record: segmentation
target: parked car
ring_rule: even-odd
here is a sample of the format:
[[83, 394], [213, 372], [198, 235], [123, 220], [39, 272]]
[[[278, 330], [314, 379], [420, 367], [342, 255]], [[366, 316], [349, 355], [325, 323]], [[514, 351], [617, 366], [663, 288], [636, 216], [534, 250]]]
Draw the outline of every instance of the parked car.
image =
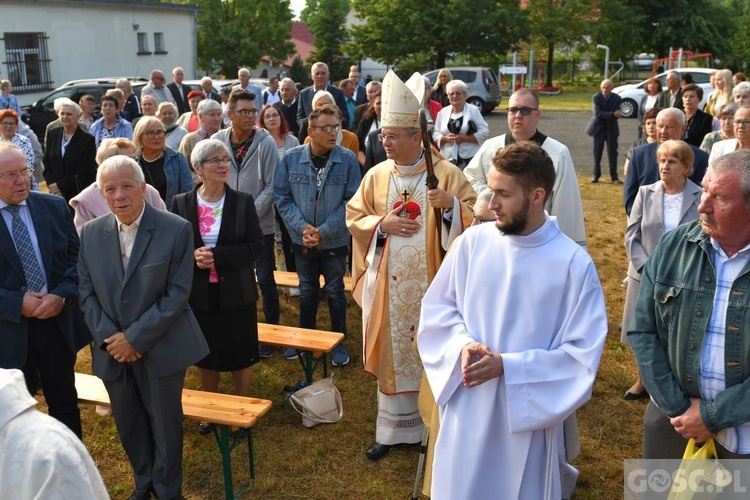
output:
[[[638, 111], [642, 98], [646, 95], [645, 86], [648, 80], [645, 80], [639, 83], [623, 85], [614, 88], [613, 92], [619, 95], [622, 99], [620, 110], [623, 118], [637, 118]], [[710, 74], [718, 70], [707, 68], [690, 67], [686, 68], [673, 69], [680, 73], [691, 73], [694, 83], [698, 84], [703, 90], [703, 99], [699, 105], [699, 109], [703, 108], [708, 96], [712, 90], [710, 86]], [[668, 71], [657, 74], [656, 76], [662, 83], [662, 87], [666, 89], [665, 79]]]
[[[91, 94], [97, 100], [97, 110], [99, 110], [101, 96], [105, 94], [107, 90], [115, 88], [115, 83], [120, 78], [103, 78], [99, 79], [79, 80], [66, 83], [62, 86], [52, 91], [29, 106], [22, 107], [22, 118], [31, 128], [37, 136], [42, 144], [44, 144], [46, 127], [51, 122], [55, 120], [54, 103], [55, 99], [66, 97], [77, 103], [84, 94]], [[142, 87], [147, 83], [146, 79], [139, 78], [135, 80], [131, 79], [134, 94], [139, 95]]]
[[[485, 67], [475, 67], [464, 66], [460, 67], [451, 67], [447, 68], [451, 72], [453, 79], [461, 80], [468, 85], [468, 92], [467, 103], [471, 104], [480, 109], [483, 114], [487, 114], [500, 104], [501, 100], [501, 94], [497, 77], [492, 69]], [[424, 76], [428, 78], [431, 84], [434, 85], [440, 69], [424, 73]]]
[[654, 53], [640, 53], [635, 56], [633, 61], [635, 66], [639, 69], [651, 69], [654, 61], [656, 57]]

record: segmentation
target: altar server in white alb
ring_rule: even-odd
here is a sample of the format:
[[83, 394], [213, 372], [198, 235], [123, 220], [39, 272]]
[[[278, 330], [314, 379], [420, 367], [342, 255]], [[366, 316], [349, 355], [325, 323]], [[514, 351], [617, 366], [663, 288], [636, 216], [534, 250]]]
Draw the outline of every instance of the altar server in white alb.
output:
[[589, 399], [607, 332], [607, 321], [603, 293], [593, 262], [585, 250], [561, 232], [556, 219], [543, 211], [556, 177], [551, 158], [536, 143], [525, 141], [506, 146], [494, 160], [488, 183], [493, 195], [489, 204], [498, 222], [469, 228], [453, 245], [423, 299], [417, 344], [429, 382], [440, 409], [441, 428], [437, 441], [433, 468], [432, 493], [434, 499], [504, 498], [509, 499], [559, 499], [567, 496], [564, 482], [578, 474], [565, 460], [563, 421]]

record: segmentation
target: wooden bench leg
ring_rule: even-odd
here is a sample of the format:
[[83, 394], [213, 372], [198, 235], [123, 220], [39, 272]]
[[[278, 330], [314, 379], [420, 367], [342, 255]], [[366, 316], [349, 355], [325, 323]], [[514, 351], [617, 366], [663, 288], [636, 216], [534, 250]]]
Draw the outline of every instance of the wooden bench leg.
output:
[[225, 425], [216, 424], [213, 429], [216, 440], [222, 456], [222, 463], [223, 469], [226, 500], [232, 500], [236, 499], [250, 487], [250, 485], [243, 487], [234, 494], [233, 483], [233, 478], [231, 460], [231, 452], [241, 442], [242, 438], [246, 436], [249, 456], [249, 470], [251, 479], [255, 479], [254, 454], [252, 435], [252, 430], [249, 428], [240, 429], [235, 432], [231, 432], [229, 426]]
[[310, 385], [314, 380], [314, 374], [318, 366], [322, 363], [323, 366], [324, 378], [328, 376], [327, 362], [326, 364], [327, 357], [326, 353], [322, 353], [320, 357], [315, 357], [311, 351], [302, 351], [298, 350], [298, 359], [306, 376], [307, 381]]

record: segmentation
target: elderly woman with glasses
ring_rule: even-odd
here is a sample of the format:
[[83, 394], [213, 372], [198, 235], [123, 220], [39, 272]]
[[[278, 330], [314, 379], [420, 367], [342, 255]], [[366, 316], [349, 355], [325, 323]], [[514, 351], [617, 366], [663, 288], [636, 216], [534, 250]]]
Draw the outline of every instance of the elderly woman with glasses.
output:
[[[254, 267], [263, 250], [263, 236], [252, 195], [234, 190], [227, 185], [230, 168], [230, 152], [220, 140], [208, 139], [198, 143], [192, 151], [191, 162], [201, 181], [188, 193], [175, 196], [171, 204], [171, 210], [191, 223], [193, 228], [195, 262], [193, 284], [189, 301], [210, 348], [210, 354], [197, 364], [203, 389], [212, 392], [219, 392], [220, 371], [232, 371], [236, 395], [249, 396], [253, 365], [259, 361], [259, 351], [256, 303], [258, 299]], [[198, 430], [202, 434], [210, 433], [210, 424], [201, 423]]]
[[[20, 148], [23, 152], [26, 158], [26, 164], [32, 173], [34, 172], [35, 159], [36, 159], [31, 142], [28, 138], [18, 133], [18, 127], [19, 119], [17, 113], [11, 109], [0, 110], [0, 142], [9, 142]], [[32, 190], [38, 191], [40, 187], [32, 175], [30, 182]]]
[[720, 123], [720, 130], [706, 134], [699, 148], [710, 155], [714, 144], [721, 141], [734, 138], [734, 128], [733, 123], [734, 119], [734, 115], [739, 108], [736, 103], [730, 102], [722, 106], [717, 116]]
[[435, 121], [435, 127], [433, 139], [438, 145], [444, 157], [463, 170], [489, 135], [489, 128], [481, 113], [480, 109], [466, 102], [468, 95], [468, 87], [462, 80], [452, 80], [447, 85], [448, 96], [450, 103], [439, 112]]
[[[191, 158], [192, 150], [199, 142], [212, 136], [220, 130], [222, 126], [222, 108], [221, 104], [212, 99], [203, 99], [198, 105], [196, 109], [200, 120], [200, 125], [198, 129], [185, 135], [180, 143], [179, 150], [186, 158]], [[197, 180], [197, 175], [194, 175], [194, 180]]]
[[728, 139], [714, 143], [709, 158], [709, 166], [718, 158], [726, 154], [744, 149], [750, 149], [750, 107], [740, 107], [735, 113], [733, 119], [733, 124], [734, 138]]
[[144, 171], [144, 175], [147, 183], [155, 187], [168, 207], [174, 195], [192, 190], [193, 184], [190, 169], [184, 156], [180, 153], [169, 148], [166, 144], [164, 127], [157, 117], [144, 116], [139, 120], [134, 133], [134, 141], [136, 148], [136, 160]]

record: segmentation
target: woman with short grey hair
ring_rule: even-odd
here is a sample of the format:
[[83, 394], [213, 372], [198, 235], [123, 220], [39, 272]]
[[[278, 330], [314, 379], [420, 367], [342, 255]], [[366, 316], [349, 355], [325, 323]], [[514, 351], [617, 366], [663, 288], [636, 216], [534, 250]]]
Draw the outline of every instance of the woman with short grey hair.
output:
[[737, 105], [742, 106], [750, 106], [750, 82], [744, 81], [735, 86], [733, 91], [734, 101]]
[[183, 137], [188, 133], [186, 129], [182, 127], [177, 123], [178, 109], [176, 105], [170, 102], [165, 101], [158, 105], [156, 116], [162, 123], [164, 125], [167, 145], [174, 150], [178, 150]]
[[442, 109], [436, 117], [433, 139], [439, 146], [444, 157], [463, 170], [489, 135], [489, 128], [481, 113], [479, 108], [471, 104], [467, 105], [468, 87], [462, 80], [452, 80], [445, 85], [450, 104]]
[[[180, 144], [179, 151], [187, 158], [191, 158], [191, 154], [194, 147], [201, 141], [209, 138], [219, 131], [223, 125], [222, 116], [222, 109], [221, 104], [212, 99], [204, 99], [198, 104], [197, 111], [200, 121], [200, 126], [198, 130], [189, 133], [184, 136]], [[194, 181], [198, 177], [194, 174]]]
[[[258, 296], [254, 267], [263, 250], [263, 238], [253, 198], [250, 194], [233, 190], [226, 184], [231, 166], [231, 153], [222, 141], [214, 139], [206, 139], [195, 145], [190, 161], [201, 181], [189, 192], [176, 196], [171, 205], [171, 210], [191, 223], [194, 236], [194, 277], [189, 302], [209, 346], [210, 353], [197, 364], [203, 390], [219, 393], [220, 372], [232, 371], [236, 395], [249, 397], [253, 365], [259, 361], [258, 329], [256, 304]], [[201, 423], [198, 430], [203, 435], [211, 432], [211, 424]]]

